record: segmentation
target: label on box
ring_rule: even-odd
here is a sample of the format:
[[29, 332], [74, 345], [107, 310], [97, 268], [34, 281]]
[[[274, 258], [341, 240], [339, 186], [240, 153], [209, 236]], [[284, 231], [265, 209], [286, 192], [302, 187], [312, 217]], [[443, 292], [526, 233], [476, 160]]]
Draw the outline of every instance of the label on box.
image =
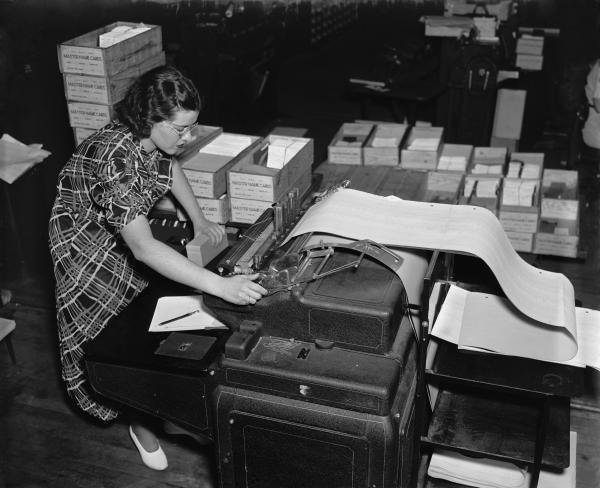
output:
[[75, 102], [77, 103], [69, 103], [68, 105], [70, 124], [73, 127], [80, 127], [94, 129], [98, 129], [103, 127], [111, 121], [111, 107], [107, 105], [92, 104]]
[[568, 200], [556, 199], [542, 198], [541, 209], [541, 217], [551, 219], [576, 220], [578, 216], [578, 200]]
[[499, 219], [505, 231], [535, 233], [538, 229], [538, 216], [537, 212], [533, 213], [506, 211], [501, 210], [500, 213]]
[[96, 131], [95, 129], [89, 129], [77, 127], [74, 127], [74, 131], [75, 141], [76, 145], [79, 145], [84, 140]]
[[230, 219], [230, 212], [229, 199], [225, 196], [218, 199], [204, 198], [196, 198], [199, 205], [202, 210], [205, 217], [210, 221], [225, 225]]
[[101, 51], [97, 48], [85, 47], [80, 46], [60, 45], [61, 59], [61, 63], [63, 72], [78, 73], [100, 76], [105, 76], [104, 58]]
[[93, 103], [108, 104], [109, 85], [106, 78], [68, 74], [65, 77], [65, 86], [67, 99], [72, 100], [86, 101]]
[[190, 185], [195, 196], [199, 197], [210, 198], [214, 197], [214, 173], [203, 172], [201, 171], [189, 170], [184, 168], [183, 171]]
[[228, 176], [229, 180], [229, 192], [232, 197], [273, 202], [275, 195], [274, 183], [276, 184], [274, 176], [251, 174], [246, 173], [230, 172]]
[[520, 252], [531, 252], [533, 248], [533, 239], [534, 233], [520, 232], [513, 232], [507, 231], [505, 232], [515, 251]]
[[232, 198], [230, 199], [231, 211], [231, 219], [233, 222], [246, 223], [254, 223], [266, 208], [270, 207], [273, 203], [262, 201]]

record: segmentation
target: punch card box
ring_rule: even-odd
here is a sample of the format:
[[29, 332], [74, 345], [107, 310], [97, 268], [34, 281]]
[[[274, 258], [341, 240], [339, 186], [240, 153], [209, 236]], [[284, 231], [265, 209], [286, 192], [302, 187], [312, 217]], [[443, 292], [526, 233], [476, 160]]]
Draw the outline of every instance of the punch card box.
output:
[[504, 176], [506, 162], [508, 151], [506, 147], [475, 147], [473, 154], [473, 162], [469, 173], [475, 175]]
[[404, 169], [414, 169], [435, 170], [437, 166], [442, 146], [443, 128], [439, 127], [414, 126], [411, 130], [405, 145], [401, 152], [401, 160], [400, 167]]
[[[116, 22], [61, 43], [58, 47], [58, 57], [60, 72], [103, 77], [111, 77], [132, 67], [140, 65], [147, 59], [160, 54], [162, 50], [162, 30], [160, 26], [126, 22]], [[119, 27], [128, 27], [139, 32], [135, 35], [107, 47], [100, 47], [99, 40], [100, 36]]]
[[459, 200], [459, 204], [466, 205], [471, 205], [483, 207], [488, 209], [498, 216], [498, 197], [501, 191], [502, 181], [502, 176], [486, 175], [465, 175], [465, 182], [462, 194]]
[[277, 202], [293, 188], [297, 186], [299, 181], [304, 180], [310, 175], [314, 158], [314, 139], [271, 134], [262, 140], [260, 147], [256, 152], [253, 158], [245, 158], [236, 162], [228, 171], [228, 192], [231, 198], [263, 201], [271, 204]]
[[437, 167], [437, 171], [459, 173], [463, 174], [469, 172], [471, 167], [474, 147], [472, 145], [462, 144], [452, 144], [446, 143], [443, 144]]
[[188, 158], [182, 165], [182, 169], [188, 180], [196, 197], [209, 198], [218, 198], [227, 191], [227, 171], [237, 163], [252, 160], [261, 143], [261, 138], [256, 136], [237, 134], [222, 132]]
[[378, 123], [375, 127], [365, 144], [363, 152], [364, 165], [398, 166], [400, 163], [400, 149], [403, 143], [409, 128], [407, 124]]
[[505, 231], [514, 232], [533, 233], [537, 232], [540, 212], [541, 192], [541, 178], [543, 171], [544, 153], [537, 153], [513, 152], [510, 157], [506, 174], [503, 184], [499, 210], [499, 219]]
[[363, 165], [363, 148], [375, 126], [374, 124], [366, 122], [356, 123], [344, 123], [340, 128], [328, 146], [328, 162], [336, 164], [344, 164]]

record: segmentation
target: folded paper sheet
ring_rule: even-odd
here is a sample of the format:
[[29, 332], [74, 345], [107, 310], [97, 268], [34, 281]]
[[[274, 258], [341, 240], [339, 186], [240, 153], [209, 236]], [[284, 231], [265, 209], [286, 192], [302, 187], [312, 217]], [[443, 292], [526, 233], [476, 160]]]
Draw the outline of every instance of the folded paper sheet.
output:
[[19, 141], [8, 134], [4, 134], [0, 139], [0, 178], [10, 184], [20, 177], [23, 173], [36, 164], [41, 162], [52, 153], [42, 149], [42, 144], [35, 144], [27, 145]]
[[[504, 298], [482, 293], [470, 292], [452, 284], [432, 328], [432, 335], [457, 345], [462, 349], [468, 349], [560, 363], [580, 367], [588, 366], [600, 370], [600, 311], [576, 307], [576, 328], [577, 340], [575, 344], [563, 328], [552, 328], [523, 316]], [[437, 295], [437, 284], [436, 291], [431, 296]]]
[[520, 312], [537, 321], [566, 330], [572, 339], [571, 356], [576, 352], [576, 342], [574, 290], [570, 281], [562, 274], [538, 269], [525, 262], [513, 248], [496, 216], [486, 208], [418, 202], [380, 196], [349, 189], [339, 189], [308, 209], [287, 239], [308, 232], [331, 234], [354, 239], [370, 239], [384, 245], [412, 248], [431, 249], [474, 255], [483, 260], [491, 269], [507, 297]]

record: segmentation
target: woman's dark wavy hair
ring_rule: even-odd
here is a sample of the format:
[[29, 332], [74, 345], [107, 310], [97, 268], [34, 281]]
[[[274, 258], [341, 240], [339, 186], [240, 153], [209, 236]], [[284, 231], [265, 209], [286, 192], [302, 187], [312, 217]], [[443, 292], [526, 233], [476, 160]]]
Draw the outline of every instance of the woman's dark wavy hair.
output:
[[178, 110], [200, 111], [202, 104], [199, 94], [192, 81], [175, 68], [170, 66], [160, 66], [140, 76], [128, 90], [124, 99], [118, 104], [116, 108], [119, 121], [129, 127], [132, 133], [137, 139], [149, 138], [153, 124], [167, 120]]

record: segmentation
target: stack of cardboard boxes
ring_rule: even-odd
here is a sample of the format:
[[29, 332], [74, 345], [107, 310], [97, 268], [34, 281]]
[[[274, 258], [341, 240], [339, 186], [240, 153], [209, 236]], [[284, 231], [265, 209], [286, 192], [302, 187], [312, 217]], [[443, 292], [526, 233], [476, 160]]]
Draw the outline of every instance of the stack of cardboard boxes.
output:
[[123, 98], [130, 85], [142, 74], [154, 68], [165, 64], [165, 54], [162, 47], [162, 31], [160, 26], [121, 22], [116, 22], [62, 43], [58, 47], [58, 60], [63, 79], [69, 115], [70, 124], [73, 129], [76, 145], [94, 131], [109, 123], [115, 117], [115, 104]]
[[578, 172], [570, 170], [546, 169], [543, 174], [541, 197], [540, 221], [538, 231], [535, 236], [533, 253], [546, 254], [568, 257], [578, 257], [579, 230]]

